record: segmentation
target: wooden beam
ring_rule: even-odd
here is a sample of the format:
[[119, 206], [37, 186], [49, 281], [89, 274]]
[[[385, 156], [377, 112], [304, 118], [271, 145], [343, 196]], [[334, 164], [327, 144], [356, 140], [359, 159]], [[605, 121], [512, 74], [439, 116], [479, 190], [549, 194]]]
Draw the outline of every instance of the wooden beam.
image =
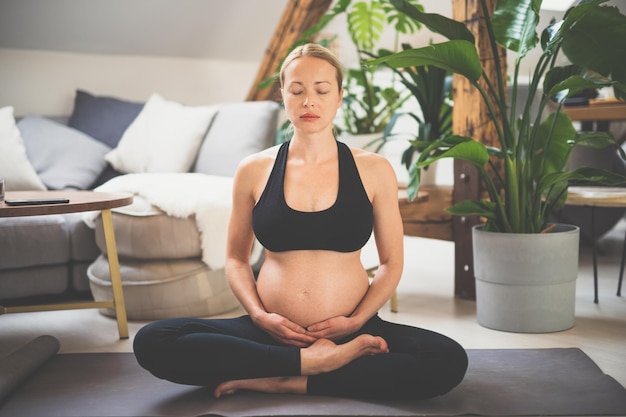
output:
[[303, 35], [308, 29], [316, 24], [327, 11], [333, 0], [290, 0], [286, 6], [281, 19], [266, 51], [254, 82], [247, 96], [247, 101], [258, 101], [267, 100], [280, 101], [279, 86], [277, 82], [270, 87], [260, 89], [259, 84], [277, 72], [282, 61], [288, 53], [290, 49]]
[[[453, 97], [454, 101], [453, 124], [453, 134], [473, 137], [488, 145], [494, 144], [496, 140], [496, 129], [488, 113], [487, 107], [479, 93], [465, 78], [455, 75], [453, 81]], [[478, 217], [462, 217], [454, 216], [452, 226], [455, 245], [455, 297], [475, 300], [475, 282], [473, 264], [472, 239], [472, 227], [481, 221]], [[492, 80], [496, 80], [496, 71], [482, 8], [478, 0], [453, 0], [453, 18], [466, 24], [475, 37], [477, 49], [483, 65], [484, 76]], [[467, 161], [454, 160], [454, 178], [453, 203], [469, 199], [479, 199], [483, 193], [477, 169]], [[500, 47], [498, 54], [503, 67], [502, 72], [506, 80], [506, 50]], [[495, 8], [496, 0], [487, 0], [490, 15]]]

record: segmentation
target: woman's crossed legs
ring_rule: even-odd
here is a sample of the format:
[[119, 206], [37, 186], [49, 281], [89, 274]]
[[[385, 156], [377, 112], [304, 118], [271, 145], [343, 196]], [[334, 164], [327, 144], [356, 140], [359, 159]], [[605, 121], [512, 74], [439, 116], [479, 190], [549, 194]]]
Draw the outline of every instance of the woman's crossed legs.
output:
[[138, 362], [157, 377], [183, 384], [207, 386], [218, 396], [244, 389], [266, 392], [282, 392], [362, 398], [401, 399], [422, 399], [444, 394], [460, 383], [467, 369], [467, 356], [461, 346], [445, 336], [426, 330], [387, 322], [375, 316], [357, 333], [336, 343], [323, 339], [306, 348], [280, 345], [266, 333], [255, 326], [247, 315], [231, 319], [169, 319], [146, 325], [135, 337], [134, 347]]

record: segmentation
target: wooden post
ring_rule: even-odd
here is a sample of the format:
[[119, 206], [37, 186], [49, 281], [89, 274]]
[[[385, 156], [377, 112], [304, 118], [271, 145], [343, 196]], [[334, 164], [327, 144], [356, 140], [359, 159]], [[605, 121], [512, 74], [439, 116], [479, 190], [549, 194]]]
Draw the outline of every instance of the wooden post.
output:
[[291, 46], [302, 37], [306, 30], [315, 25], [328, 10], [332, 0], [290, 0], [286, 6], [283, 14], [257, 73], [256, 78], [247, 97], [247, 101], [254, 101], [269, 100], [280, 101], [279, 88], [278, 83], [274, 83], [270, 88], [259, 89], [259, 84], [277, 72], [282, 61], [288, 53]]
[[[463, 77], [455, 75], [453, 81], [454, 110], [453, 115], [453, 130], [455, 134], [473, 137], [488, 145], [497, 142], [496, 129], [489, 116], [487, 108], [479, 92]], [[452, 226], [455, 245], [455, 297], [467, 299], [475, 299], [475, 284], [472, 247], [472, 227], [481, 221], [478, 217], [462, 217], [454, 216]], [[477, 49], [483, 65], [484, 76], [495, 81], [496, 69], [481, 6], [479, 0], [453, 0], [453, 19], [465, 22], [475, 37]], [[481, 198], [483, 191], [477, 169], [467, 161], [454, 160], [454, 178], [453, 203], [469, 199]], [[506, 75], [506, 53], [504, 48], [498, 48], [503, 74]], [[487, 0], [490, 15], [495, 8], [496, 0]]]

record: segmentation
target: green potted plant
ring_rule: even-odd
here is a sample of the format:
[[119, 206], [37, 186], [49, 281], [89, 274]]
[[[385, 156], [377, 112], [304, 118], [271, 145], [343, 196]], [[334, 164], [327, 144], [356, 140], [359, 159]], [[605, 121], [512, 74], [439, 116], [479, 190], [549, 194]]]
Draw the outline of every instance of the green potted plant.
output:
[[397, 118], [398, 113], [400, 109], [410, 96], [406, 91], [398, 92], [394, 87], [378, 85], [375, 79], [375, 72], [370, 69], [362, 68], [348, 68], [346, 72], [342, 112], [342, 130], [352, 135], [369, 134], [378, 134], [390, 129]]
[[[414, 119], [417, 125], [417, 132], [414, 136], [414, 140], [409, 141], [408, 145], [401, 157], [401, 161], [408, 171], [410, 176], [417, 180], [415, 169], [415, 155], [423, 151], [428, 144], [441, 137], [452, 134], [452, 109], [451, 92], [452, 78], [445, 69], [433, 65], [410, 67], [401, 69], [392, 68], [402, 83], [412, 95], [418, 104], [419, 112], [407, 112], [408, 116]], [[423, 168], [425, 171], [429, 169], [430, 179], [424, 182], [425, 177], [420, 175], [420, 184], [433, 184], [435, 180], [435, 166], [432, 164]], [[389, 55], [392, 51], [380, 50], [378, 55]], [[404, 50], [412, 49], [409, 44], [402, 44]], [[382, 138], [385, 142], [392, 136], [390, 133]]]
[[[402, 161], [410, 172], [414, 155], [422, 151], [423, 147], [417, 147], [417, 143], [430, 143], [441, 137], [452, 134], [452, 109], [451, 92], [452, 78], [445, 70], [436, 66], [430, 65], [428, 66], [410, 68], [405, 71], [398, 71], [398, 75], [402, 78], [402, 82], [411, 92], [419, 104], [421, 115], [411, 113], [410, 116], [414, 118], [418, 125], [418, 132], [415, 139], [403, 154]], [[409, 49], [410, 45], [405, 45], [403, 49]]]
[[[573, 326], [575, 281], [577, 271], [578, 227], [565, 233], [544, 233], [556, 226], [550, 223], [551, 215], [566, 203], [568, 184], [577, 181], [615, 185], [624, 183], [624, 177], [602, 170], [583, 167], [571, 170], [565, 169], [572, 148], [578, 144], [599, 148], [616, 145], [615, 139], [606, 132], [577, 132], [568, 116], [561, 109], [564, 100], [585, 89], [612, 86], [616, 97], [624, 99], [626, 95], [626, 61], [620, 54], [618, 40], [626, 38], [626, 17], [615, 8], [602, 5], [606, 0], [582, 1], [568, 11], [561, 22], [552, 22], [543, 32], [540, 43], [543, 51], [529, 82], [529, 92], [520, 116], [516, 119], [517, 109], [508, 103], [505, 81], [500, 75], [495, 81], [485, 77], [472, 35], [463, 24], [436, 14], [425, 14], [403, 0], [390, 0], [400, 10], [450, 40], [426, 47], [401, 51], [370, 61], [373, 66], [384, 64], [398, 69], [434, 65], [464, 77], [481, 93], [497, 131], [497, 146], [489, 147], [471, 137], [449, 135], [428, 143], [414, 143], [422, 149], [410, 179], [409, 197], [416, 196], [421, 169], [442, 158], [461, 158], [476, 167], [489, 198], [477, 201], [462, 201], [447, 209], [452, 215], [479, 216], [486, 221], [473, 229], [474, 265], [477, 282], [478, 321], [483, 325], [504, 330], [536, 332], [561, 330]], [[492, 17], [484, 0], [480, 0], [497, 68], [501, 65], [496, 50], [498, 44], [517, 54], [512, 75], [511, 103], [515, 103], [520, 80], [519, 71], [521, 60], [540, 42], [536, 32], [541, 0], [500, 0]], [[537, 240], [569, 234], [575, 237], [574, 243], [549, 242], [547, 249], [531, 251], [531, 258], [521, 263], [482, 267], [480, 262], [492, 255], [500, 262], [511, 252], [519, 259], [522, 250], [516, 245], [518, 240], [529, 236], [536, 250]], [[565, 267], [565, 273], [543, 265], [554, 276], [563, 277], [563, 282], [556, 283], [530, 274], [530, 266], [536, 264], [540, 258], [546, 258], [548, 265]], [[508, 276], [518, 277], [510, 288], [499, 294], [485, 289], [490, 283], [503, 288], [503, 282], [495, 282]], [[496, 238], [496, 249], [481, 248], [485, 234]], [[546, 296], [550, 290], [550, 286], [565, 305], [557, 304]], [[556, 65], [558, 53], [563, 53], [571, 63]], [[556, 110], [545, 117], [550, 102], [556, 103]], [[557, 251], [569, 256], [569, 264], [557, 256]], [[542, 284], [538, 291], [530, 291], [528, 284]], [[498, 159], [503, 169], [502, 174], [495, 168], [494, 159]], [[539, 105], [533, 110], [532, 103], [539, 94]], [[483, 273], [490, 275], [486, 281], [480, 277]], [[561, 316], [555, 321], [550, 320], [551, 315]], [[488, 313], [501, 316], [487, 318]], [[523, 292], [512, 293], [514, 287]]]

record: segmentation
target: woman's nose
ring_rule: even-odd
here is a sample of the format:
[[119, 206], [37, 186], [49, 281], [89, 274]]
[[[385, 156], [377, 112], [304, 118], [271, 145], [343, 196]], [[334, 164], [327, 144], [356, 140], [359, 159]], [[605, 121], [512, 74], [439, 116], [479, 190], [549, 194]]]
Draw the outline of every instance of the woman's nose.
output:
[[303, 104], [306, 107], [313, 107], [314, 105], [314, 101], [311, 95], [311, 94], [306, 93], [305, 98]]

